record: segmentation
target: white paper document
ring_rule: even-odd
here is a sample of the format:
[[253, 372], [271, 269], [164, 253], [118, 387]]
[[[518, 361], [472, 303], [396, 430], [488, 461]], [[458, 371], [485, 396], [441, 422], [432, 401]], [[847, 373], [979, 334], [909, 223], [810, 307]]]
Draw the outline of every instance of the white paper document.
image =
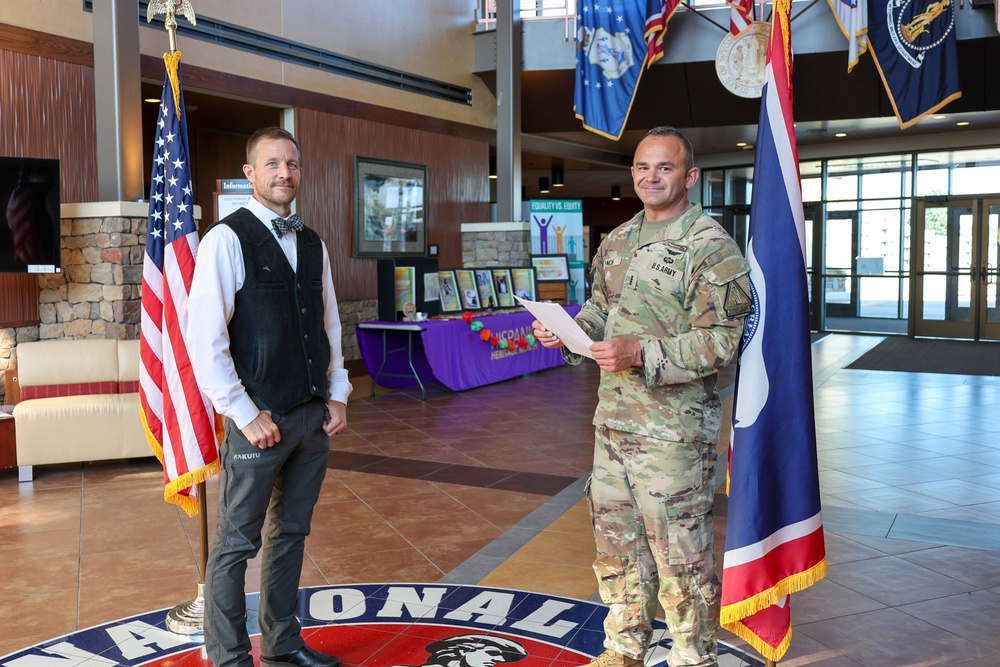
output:
[[516, 299], [547, 329], [558, 337], [570, 351], [593, 359], [590, 346], [593, 342], [559, 303], [546, 303], [527, 300], [514, 295]]

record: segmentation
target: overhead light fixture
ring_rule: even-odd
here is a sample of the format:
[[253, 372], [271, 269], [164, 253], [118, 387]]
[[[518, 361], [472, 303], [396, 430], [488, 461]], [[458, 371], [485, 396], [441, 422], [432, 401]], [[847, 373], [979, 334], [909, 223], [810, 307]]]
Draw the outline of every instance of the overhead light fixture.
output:
[[497, 161], [495, 156], [489, 156], [489, 179], [498, 179], [497, 170]]
[[564, 172], [562, 167], [553, 167], [552, 172], [552, 187], [564, 187]]
[[835, 137], [839, 138], [843, 138], [847, 136], [848, 135], [844, 132], [840, 132], [835, 134]]
[[549, 177], [539, 177], [539, 188], [540, 194], [547, 194], [550, 192], [549, 185]]
[[946, 118], [946, 116], [942, 114], [938, 114], [931, 117], [932, 119], [937, 120], [941, 120], [945, 118]]
[[145, 98], [143, 101], [147, 103], [160, 103], [162, 99], [156, 98]]
[[961, 121], [956, 123], [957, 126], [967, 126], [971, 123], [968, 121]]
[[747, 142], [737, 142], [736, 146], [742, 148], [747, 146]]
[[613, 201], [617, 201], [621, 199], [621, 189], [619, 185], [613, 185], [611, 188], [611, 198]]

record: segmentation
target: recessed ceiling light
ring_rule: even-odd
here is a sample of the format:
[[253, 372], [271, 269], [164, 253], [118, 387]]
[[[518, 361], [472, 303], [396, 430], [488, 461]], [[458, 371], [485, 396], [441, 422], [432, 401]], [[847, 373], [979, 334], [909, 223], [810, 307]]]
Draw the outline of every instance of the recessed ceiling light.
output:
[[158, 98], [147, 98], [143, 100], [143, 101], [147, 103], [159, 103], [161, 100]]
[[944, 115], [938, 114], [940, 115], [935, 115], [931, 117], [932, 119], [936, 120], [940, 120], [946, 118], [946, 116]]
[[957, 126], [966, 126], [970, 124], [970, 122], [968, 121], [961, 121], [956, 123]]
[[835, 137], [840, 138], [846, 137], [847, 135], [847, 133], [843, 132], [839, 132], [835, 134]]
[[739, 142], [735, 145], [738, 147], [743, 147], [747, 146], [747, 143], [745, 142]]

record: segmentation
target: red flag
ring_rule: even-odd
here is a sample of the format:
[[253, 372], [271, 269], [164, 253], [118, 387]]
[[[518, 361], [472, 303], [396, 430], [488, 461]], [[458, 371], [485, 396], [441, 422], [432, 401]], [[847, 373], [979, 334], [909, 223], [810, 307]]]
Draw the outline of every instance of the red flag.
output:
[[647, 17], [645, 25], [645, 35], [647, 46], [647, 57], [646, 66], [650, 67], [663, 56], [663, 40], [665, 36], [668, 22], [681, 3], [681, 0], [647, 0]]
[[209, 401], [198, 388], [187, 352], [184, 336], [187, 326], [187, 303], [199, 241], [197, 227], [194, 219], [186, 122], [178, 68], [180, 53], [164, 55], [167, 68], [154, 147], [148, 227], [143, 269], [140, 359], [140, 412], [151, 448], [163, 464], [165, 481], [164, 499], [179, 505], [190, 515], [198, 514], [198, 504], [190, 488], [219, 472], [218, 446], [220, 422]]
[[753, 10], [754, 0], [735, 0], [728, 3], [731, 8], [731, 19], [730, 32], [734, 37], [739, 35], [744, 30], [753, 22]]
[[824, 577], [826, 568], [818, 476], [805, 259], [805, 229], [792, 110], [790, 23], [790, 0], [777, 0], [774, 5], [754, 165], [754, 181], [747, 249], [753, 306], [745, 327], [736, 382], [733, 435], [729, 453], [729, 500], [723, 573], [721, 623], [748, 642], [767, 659], [777, 661], [786, 651], [791, 641], [791, 616], [787, 597]]

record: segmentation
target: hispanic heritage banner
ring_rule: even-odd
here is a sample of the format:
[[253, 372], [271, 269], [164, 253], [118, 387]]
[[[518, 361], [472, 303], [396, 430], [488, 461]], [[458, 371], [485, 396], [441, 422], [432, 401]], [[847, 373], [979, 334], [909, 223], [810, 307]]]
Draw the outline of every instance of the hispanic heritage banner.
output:
[[[648, 62], [652, 64], [662, 53], [662, 38], [670, 15], [665, 13], [664, 0], [580, 0], [577, 13], [578, 31], [574, 111], [586, 129], [617, 141], [623, 132], [641, 74], [647, 63], [647, 32], [661, 50]], [[672, 0], [673, 10], [679, 5], [679, 0]]]
[[955, 22], [955, 8], [952, 0], [873, 0], [869, 3], [868, 28], [868, 42], [901, 128], [908, 128], [961, 96]]
[[721, 621], [724, 627], [746, 640], [766, 658], [777, 662], [792, 641], [790, 594], [809, 586], [825, 576], [826, 564], [818, 476], [805, 251], [805, 227], [793, 120], [790, 0], [775, 1], [754, 162], [754, 182], [747, 249], [753, 307], [745, 326], [737, 374], [733, 413], [734, 428], [729, 452], [728, 505], [723, 573]]

